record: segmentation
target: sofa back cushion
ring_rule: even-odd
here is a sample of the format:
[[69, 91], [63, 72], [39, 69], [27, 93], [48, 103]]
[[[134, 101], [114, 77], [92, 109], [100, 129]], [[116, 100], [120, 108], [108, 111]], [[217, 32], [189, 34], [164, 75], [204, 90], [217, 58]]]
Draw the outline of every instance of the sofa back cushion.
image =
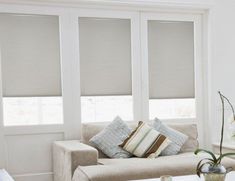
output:
[[[198, 148], [198, 139], [197, 141], [198, 135], [197, 128], [196, 124], [168, 124], [168, 126], [180, 132], [181, 132], [189, 137], [188, 139], [182, 147], [180, 152], [191, 152]], [[90, 139], [106, 127], [109, 123], [110, 122], [95, 122], [93, 123], [83, 123], [82, 126], [82, 142], [91, 146], [95, 146], [89, 142]], [[137, 127], [138, 126], [138, 122], [129, 121], [128, 123], [127, 121], [128, 126], [133, 129]], [[101, 152], [99, 152], [99, 157], [101, 158], [105, 158], [108, 156], [106, 156]]]

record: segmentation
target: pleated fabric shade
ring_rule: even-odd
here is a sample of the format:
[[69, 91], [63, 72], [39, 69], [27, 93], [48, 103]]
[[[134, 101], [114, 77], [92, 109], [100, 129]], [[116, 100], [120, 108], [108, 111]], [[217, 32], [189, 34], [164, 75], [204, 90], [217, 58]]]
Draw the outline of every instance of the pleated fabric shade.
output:
[[131, 70], [131, 29], [130, 20], [125, 19], [93, 18], [79, 18], [79, 28], [80, 50], [81, 84], [81, 96], [94, 96], [117, 95], [132, 95]]
[[163, 21], [149, 20], [148, 23], [148, 33], [149, 75], [149, 95], [150, 99], [164, 99], [187, 98], [195, 98], [194, 63], [194, 26], [192, 22], [177, 22]]
[[0, 46], [1, 54], [2, 72], [3, 96], [7, 97], [50, 96], [61, 96], [61, 76], [60, 53], [59, 28], [59, 20], [57, 16], [22, 15], [14, 14], [0, 14]]

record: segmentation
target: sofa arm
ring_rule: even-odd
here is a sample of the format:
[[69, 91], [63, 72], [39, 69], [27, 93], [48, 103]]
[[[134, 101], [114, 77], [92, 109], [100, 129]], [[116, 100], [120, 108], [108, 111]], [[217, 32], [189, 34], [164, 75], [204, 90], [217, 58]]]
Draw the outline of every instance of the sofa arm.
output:
[[72, 140], [74, 141], [58, 141], [54, 142], [53, 147], [53, 163], [54, 177], [54, 181], [71, 181], [72, 179], [73, 174], [78, 165], [84, 166], [91, 165], [96, 165], [98, 161], [98, 151], [94, 148], [88, 145], [81, 143], [77, 140]]

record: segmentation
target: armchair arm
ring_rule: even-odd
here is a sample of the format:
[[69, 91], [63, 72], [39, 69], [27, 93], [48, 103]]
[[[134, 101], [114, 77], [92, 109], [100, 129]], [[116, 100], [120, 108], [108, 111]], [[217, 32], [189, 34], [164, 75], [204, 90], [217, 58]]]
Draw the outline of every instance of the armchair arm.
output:
[[53, 161], [54, 177], [54, 181], [71, 181], [72, 179], [73, 174], [78, 165], [84, 166], [91, 165], [96, 165], [98, 161], [98, 151], [94, 148], [88, 145], [81, 143], [77, 140], [73, 140], [71, 141], [58, 141], [54, 142], [53, 147]]

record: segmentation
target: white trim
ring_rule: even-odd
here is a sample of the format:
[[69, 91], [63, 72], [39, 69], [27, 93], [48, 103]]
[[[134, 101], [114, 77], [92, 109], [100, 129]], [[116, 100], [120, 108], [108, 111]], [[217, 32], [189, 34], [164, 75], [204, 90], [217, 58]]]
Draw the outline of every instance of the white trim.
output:
[[34, 125], [30, 126], [9, 126], [4, 128], [4, 134], [5, 136], [20, 135], [25, 135], [40, 134], [59, 133], [63, 133], [64, 135], [64, 125], [37, 125], [33, 126]]
[[6, 167], [7, 160], [6, 153], [5, 148], [6, 150], [6, 140], [4, 138], [4, 128], [3, 111], [3, 101], [2, 96], [1, 96], [3, 91], [2, 88], [2, 68], [1, 64], [2, 66], [1, 55], [1, 44], [0, 46], [0, 141], [1, 145], [0, 150], [0, 168], [3, 167], [3, 168]]
[[142, 99], [141, 94], [142, 96], [141, 81], [141, 54], [140, 32], [140, 28], [139, 13], [135, 13], [137, 14], [131, 18], [131, 47], [132, 71], [132, 85], [133, 105], [133, 116], [135, 121], [138, 121], [142, 119]]
[[[1, 50], [1, 43], [0, 45], [0, 129], [2, 130], [4, 127], [3, 112], [3, 101], [2, 96], [3, 92], [2, 85], [2, 62], [1, 57], [2, 59]], [[0, 134], [2, 133], [0, 130]]]
[[142, 79], [141, 77], [142, 85], [142, 110], [143, 120], [149, 120], [149, 81], [148, 76], [149, 78], [148, 71], [148, 40], [147, 21], [147, 17], [145, 13], [142, 13], [141, 16], [141, 37], [141, 57], [142, 63], [142, 75], [141, 73]]
[[166, 124], [170, 124], [174, 125], [179, 124], [198, 124], [198, 122], [194, 119], [196, 118], [178, 118], [174, 119], [162, 119], [162, 123], [163, 122]]
[[[211, 10], [206, 12], [203, 18], [204, 23], [203, 24], [204, 26], [203, 31], [204, 29], [203, 36], [204, 41], [203, 46], [204, 46], [203, 49], [204, 50], [203, 55], [204, 55], [203, 62], [205, 62], [204, 67], [205, 67], [204, 71], [205, 75], [205, 86], [207, 90], [205, 92], [205, 100], [207, 100], [207, 105], [204, 106], [208, 108], [204, 110], [208, 112], [208, 114], [204, 114], [208, 117], [205, 117], [207, 121], [207, 123], [206, 128], [210, 128], [210, 126], [214, 124], [214, 116], [212, 113], [213, 108], [212, 108], [215, 104], [215, 100], [213, 96], [214, 94], [212, 88], [212, 64], [211, 60], [212, 62], [211, 56], [212, 58], [212, 51], [214, 43], [213, 43], [211, 31], [212, 31], [212, 24], [213, 10]], [[209, 129], [207, 129], [207, 134], [211, 136], [207, 136], [207, 144], [206, 144], [209, 149], [211, 149], [211, 147], [214, 136], [213, 134], [214, 134], [213, 130]]]
[[26, 179], [32, 177], [30, 178], [34, 177], [38, 177], [37, 178], [48, 176], [49, 177], [53, 177], [54, 173], [52, 172], [47, 172], [43, 173], [32, 173], [18, 174], [13, 174], [12, 177], [17, 180], [18, 179]]
[[108, 18], [125, 19], [130, 19], [130, 20], [136, 16], [136, 12], [128, 11], [111, 10], [103, 9], [97, 9], [81, 8], [83, 9], [80, 8], [76, 9], [71, 9], [71, 13], [72, 11], [73, 15], [77, 15], [77, 17], [91, 17], [104, 18]]
[[204, 147], [205, 146], [204, 131], [203, 131], [205, 127], [204, 126], [205, 115], [204, 114], [204, 93], [203, 95], [204, 87], [204, 81], [203, 62], [203, 57], [202, 50], [203, 46], [202, 37], [203, 30], [202, 23], [202, 16], [200, 15], [196, 15], [194, 21], [194, 51], [195, 71], [195, 92], [196, 112], [196, 119], [198, 122], [198, 133], [199, 137], [198, 137], [200, 145]]
[[193, 14], [177, 13], [151, 13], [145, 12], [147, 13], [142, 13], [142, 16], [145, 21], [150, 20], [154, 20], [171, 21], [185, 21], [192, 22], [196, 21], [198, 14]]
[[77, 17], [71, 14], [67, 14], [60, 17], [60, 34], [61, 48], [61, 52], [62, 84], [64, 115], [65, 139], [79, 139], [81, 135], [81, 130], [80, 132], [81, 127], [80, 104], [80, 77], [79, 70], [80, 72], [79, 63], [79, 56], [78, 52], [79, 48], [78, 39], [78, 30]]
[[115, 10], [113, 9], [120, 10], [147, 11], [170, 12], [174, 11], [174, 12], [197, 13], [201, 13], [205, 10], [207, 10], [213, 7], [214, 3], [198, 3], [168, 2], [164, 2], [160, 0], [156, 1], [138, 0], [139, 1], [125, 0], [117, 0], [113, 1], [109, 0], [76, 0], [78, 1], [70, 0], [59, 0], [56, 2], [52, 0], [41, 1], [29, 0], [0, 0], [0, 3], [10, 5], [27, 5], [55, 7], [79, 8], [83, 8], [98, 9], [96, 8]]
[[51, 172], [46, 172], [44, 173], [33, 173], [19, 174], [13, 175], [14, 178], [25, 177], [38, 176], [48, 175], [52, 175], [55, 173]]
[[3, 13], [27, 14], [40, 15], [58, 15], [56, 16], [62, 15], [65, 11], [67, 9], [60, 7], [51, 7], [39, 6], [23, 5], [1, 4], [0, 5], [0, 12]]

